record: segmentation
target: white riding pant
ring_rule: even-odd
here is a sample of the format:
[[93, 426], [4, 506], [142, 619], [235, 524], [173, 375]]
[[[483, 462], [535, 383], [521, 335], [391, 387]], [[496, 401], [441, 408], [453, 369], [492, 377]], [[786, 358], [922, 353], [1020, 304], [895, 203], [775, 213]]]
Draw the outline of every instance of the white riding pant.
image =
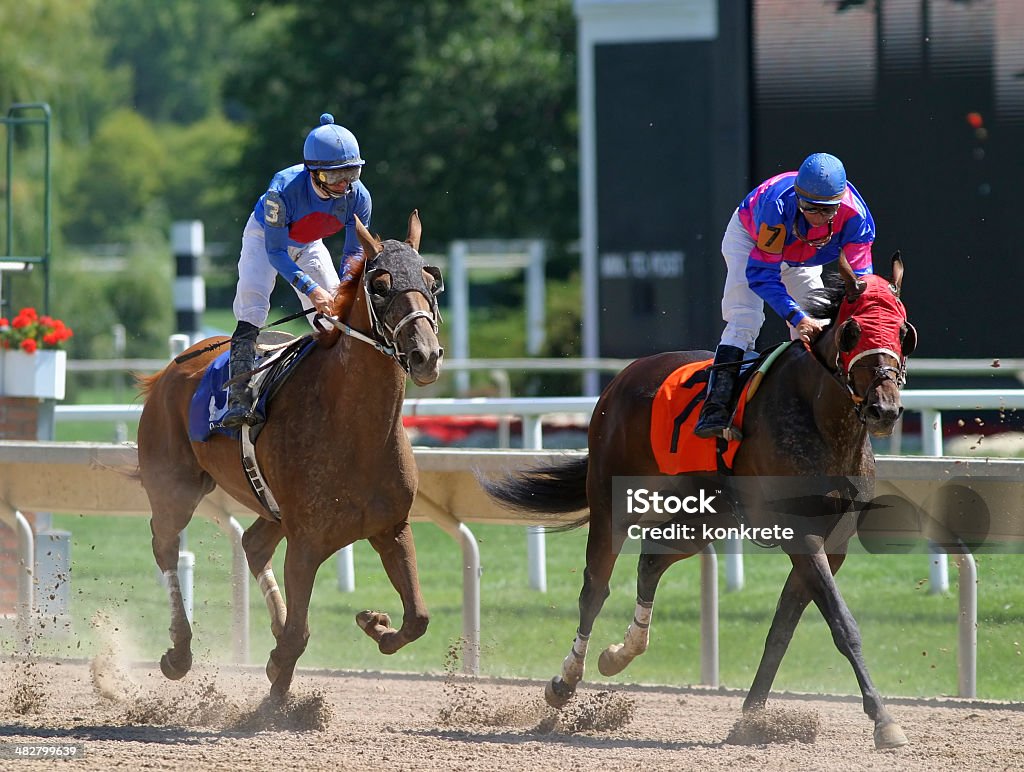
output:
[[[719, 343], [737, 347], [745, 351], [752, 351], [765, 319], [764, 302], [748, 285], [746, 271], [749, 256], [756, 243], [740, 222], [737, 208], [730, 220], [722, 240], [722, 253], [726, 263], [727, 273], [722, 303], [722, 315], [726, 325]], [[800, 305], [804, 306], [812, 291], [822, 287], [822, 266], [792, 266], [784, 262], [781, 265], [781, 279], [790, 297]], [[790, 325], [790, 337], [795, 340], [797, 336], [794, 326]]]
[[[265, 325], [269, 313], [271, 296], [278, 273], [270, 263], [266, 248], [264, 228], [251, 214], [243, 232], [238, 269], [239, 278], [233, 303], [233, 312], [237, 321], [243, 321], [260, 328]], [[316, 240], [302, 248], [288, 246], [288, 252], [293, 261], [321, 287], [332, 295], [339, 285], [340, 280], [329, 251], [322, 240]], [[305, 294], [295, 290], [304, 310], [312, 308], [313, 304]], [[312, 314], [306, 317], [312, 324]]]

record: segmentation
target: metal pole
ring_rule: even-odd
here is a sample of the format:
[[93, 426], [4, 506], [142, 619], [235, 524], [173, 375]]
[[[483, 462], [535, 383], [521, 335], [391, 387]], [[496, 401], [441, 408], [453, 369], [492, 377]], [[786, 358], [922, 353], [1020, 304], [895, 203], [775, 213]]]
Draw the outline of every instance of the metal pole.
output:
[[730, 592], [741, 590], [744, 585], [744, 561], [743, 554], [744, 544], [742, 539], [729, 538], [723, 541], [723, 549], [725, 557], [726, 571], [726, 590]]
[[701, 683], [713, 687], [719, 687], [719, 653], [717, 556], [713, 545], [708, 543], [701, 553]]
[[[922, 447], [924, 454], [936, 457], [942, 456], [943, 448], [942, 423], [941, 412], [936, 409], [923, 409], [921, 413], [922, 429]], [[942, 594], [949, 591], [948, 561], [946, 553], [929, 541], [929, 568], [930, 586], [929, 593], [934, 594]]]
[[[451, 310], [451, 341], [454, 357], [460, 359], [469, 359], [469, 294], [467, 261], [467, 246], [464, 241], [458, 240], [451, 243], [449, 249], [448, 280], [447, 289], [450, 294]], [[457, 395], [465, 395], [469, 390], [469, 373], [465, 371], [455, 372], [455, 386]]]
[[[529, 579], [530, 588], [542, 592], [546, 592], [546, 536], [542, 527], [530, 526], [527, 529], [527, 544]], [[540, 416], [523, 416], [523, 449], [538, 450], [542, 449], [542, 428]]]
[[960, 697], [976, 697], [977, 673], [977, 571], [974, 556], [969, 553], [954, 555], [954, 560], [959, 570], [959, 599], [960, 605], [958, 631], [958, 693]]
[[529, 243], [529, 262], [526, 273], [527, 352], [530, 357], [539, 355], [544, 344], [545, 334], [545, 253], [544, 241], [534, 240]]
[[353, 545], [349, 544], [341, 549], [336, 553], [337, 559], [338, 587], [339, 591], [344, 592], [353, 592], [355, 588]]

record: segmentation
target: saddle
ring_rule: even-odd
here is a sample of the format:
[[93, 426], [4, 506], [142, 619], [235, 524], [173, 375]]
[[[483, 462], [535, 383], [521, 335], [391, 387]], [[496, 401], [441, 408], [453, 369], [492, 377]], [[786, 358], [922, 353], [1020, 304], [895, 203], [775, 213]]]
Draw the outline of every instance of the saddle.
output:
[[[275, 331], [262, 331], [258, 339], [256, 364], [249, 382], [255, 420], [250, 429], [252, 439], [256, 438], [265, 424], [270, 402], [294, 371], [299, 362], [317, 345], [311, 334], [298, 338], [286, 333]], [[191, 441], [204, 442], [216, 433], [236, 439], [240, 436], [239, 428], [226, 428], [220, 422], [227, 409], [228, 393], [227, 389], [229, 352], [223, 352], [208, 366], [191, 400], [189, 422], [189, 436]]]
[[[727, 440], [715, 437], [703, 439], [694, 435], [693, 430], [698, 420], [701, 406], [706, 398], [709, 369], [713, 359], [684, 364], [671, 373], [661, 384], [652, 403], [650, 442], [660, 473], [670, 475], [689, 473], [731, 474], [735, 455], [742, 440]], [[770, 366], [791, 343], [787, 343], [768, 349], [755, 359], [743, 362], [737, 381], [738, 396], [735, 404], [732, 423], [741, 428], [746, 403], [750, 400]]]

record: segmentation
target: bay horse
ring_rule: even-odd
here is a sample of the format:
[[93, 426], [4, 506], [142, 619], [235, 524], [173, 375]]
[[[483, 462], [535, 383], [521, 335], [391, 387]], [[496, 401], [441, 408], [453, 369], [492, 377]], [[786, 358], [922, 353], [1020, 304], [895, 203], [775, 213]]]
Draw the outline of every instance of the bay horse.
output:
[[[812, 346], [792, 345], [782, 352], [745, 408], [741, 440], [732, 471], [737, 476], [805, 476], [855, 478], [873, 489], [875, 466], [869, 435], [888, 436], [902, 411], [900, 390], [905, 380], [905, 360], [916, 346], [917, 335], [899, 300], [905, 266], [897, 252], [892, 259], [892, 283], [877, 276], [857, 278], [844, 258], [839, 266], [844, 285], [824, 289], [809, 313], [833, 322]], [[622, 542], [621, 527], [639, 521], [635, 514], [613, 523], [613, 478], [661, 475], [651, 444], [652, 402], [662, 382], [681, 365], [712, 358], [712, 351], [681, 351], [650, 356], [631, 363], [607, 385], [594, 409], [589, 429], [588, 455], [494, 480], [481, 480], [488, 495], [504, 506], [533, 516], [590, 510], [568, 528], [589, 524], [584, 580], [579, 599], [579, 625], [572, 649], [544, 692], [547, 702], [558, 709], [570, 701], [582, 677], [592, 625], [609, 593], [609, 580]], [[852, 507], [835, 507], [802, 519], [803, 526], [793, 539], [781, 543], [793, 566], [784, 585], [753, 683], [743, 703], [744, 713], [763, 708], [802, 611], [813, 601], [828, 624], [837, 649], [850, 661], [862, 694], [864, 710], [873, 721], [876, 748], [905, 746], [907, 738], [883, 704], [865, 665], [858, 627], [833, 578], [844, 561], [857, 516]], [[655, 593], [663, 573], [672, 563], [700, 552], [711, 539], [701, 539], [699, 534], [683, 552], [656, 550], [644, 543], [639, 557], [636, 612], [622, 643], [607, 647], [598, 661], [603, 675], [615, 675], [646, 649]], [[772, 511], [746, 512], [751, 527], [771, 526], [780, 516]]]
[[[418, 485], [417, 467], [401, 419], [407, 372], [418, 386], [437, 380], [443, 355], [437, 336], [437, 294], [442, 288], [440, 272], [418, 254], [422, 223], [414, 210], [405, 241], [375, 239], [359, 221], [356, 228], [364, 252], [357, 277], [339, 289], [335, 309], [347, 315], [298, 366], [271, 403], [270, 417], [255, 443], [257, 461], [280, 510], [279, 522], [261, 503], [242, 468], [239, 440], [217, 433], [204, 442], [189, 441], [189, 401], [216, 352], [202, 340], [159, 373], [141, 380], [145, 401], [138, 432], [139, 474], [151, 505], [152, 550], [166, 580], [171, 603], [170, 647], [160, 660], [162, 673], [170, 679], [182, 679], [192, 667], [191, 628], [183, 605], [177, 573], [179, 537], [202, 498], [217, 486], [260, 515], [241, 537], [248, 564], [266, 600], [276, 644], [265, 667], [273, 697], [284, 697], [290, 687], [296, 662], [310, 637], [306, 617], [318, 566], [342, 547], [366, 538], [376, 551], [405, 608], [400, 629], [395, 630], [384, 612], [362, 611], [356, 621], [387, 655], [425, 634], [429, 615], [419, 589], [415, 549], [408, 516]], [[287, 540], [284, 568], [285, 606], [270, 560], [282, 539]]]

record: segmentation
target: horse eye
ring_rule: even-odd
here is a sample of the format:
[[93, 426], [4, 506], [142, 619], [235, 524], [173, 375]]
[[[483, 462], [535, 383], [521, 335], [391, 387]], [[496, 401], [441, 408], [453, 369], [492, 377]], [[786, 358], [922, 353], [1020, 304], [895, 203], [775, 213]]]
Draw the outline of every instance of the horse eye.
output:
[[391, 283], [390, 276], [385, 275], [375, 278], [371, 283], [371, 290], [374, 294], [381, 295], [387, 295], [391, 288]]

